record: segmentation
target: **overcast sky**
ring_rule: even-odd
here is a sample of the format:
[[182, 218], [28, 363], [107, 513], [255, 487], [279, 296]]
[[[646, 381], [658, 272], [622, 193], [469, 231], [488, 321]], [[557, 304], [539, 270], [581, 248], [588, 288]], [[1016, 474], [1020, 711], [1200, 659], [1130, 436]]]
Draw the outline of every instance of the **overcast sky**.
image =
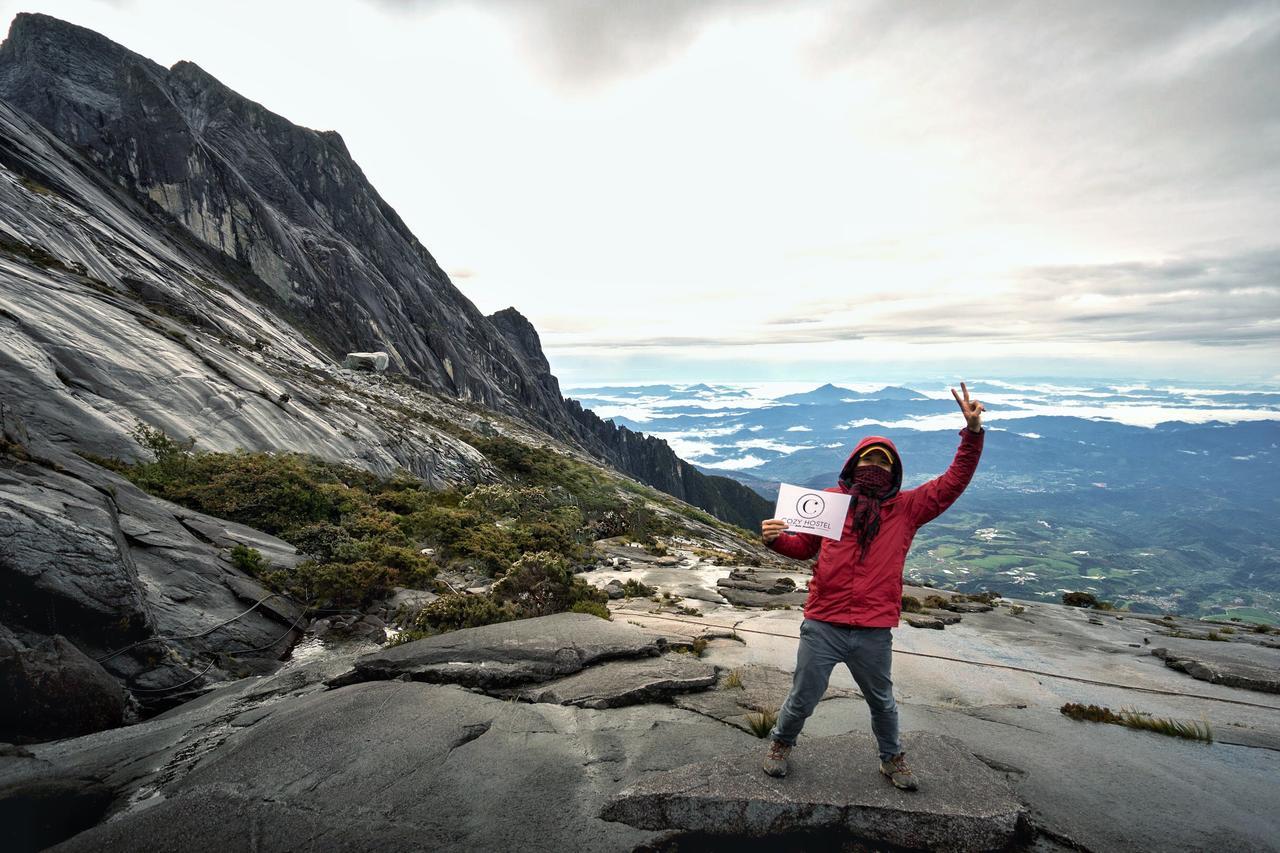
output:
[[549, 0], [173, 3], [148, 0], [0, 1], [5, 22], [19, 11], [41, 11], [90, 27], [165, 65], [188, 58], [246, 96], [302, 125], [340, 131], [361, 167], [468, 296], [487, 314], [512, 304], [535, 322], [555, 372], [571, 385], [600, 380], [898, 379], [918, 375], [1123, 376], [1280, 383], [1280, 2], [1012, 2], [924, 3], [770, 0]]

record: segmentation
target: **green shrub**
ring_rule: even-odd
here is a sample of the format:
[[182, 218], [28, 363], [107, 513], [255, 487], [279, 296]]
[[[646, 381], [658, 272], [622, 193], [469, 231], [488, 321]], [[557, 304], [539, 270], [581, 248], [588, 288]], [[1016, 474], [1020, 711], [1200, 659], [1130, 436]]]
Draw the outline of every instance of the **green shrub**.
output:
[[135, 467], [126, 475], [139, 486], [152, 493], [207, 514], [245, 524], [275, 535], [280, 535], [289, 530], [324, 521], [339, 522], [344, 512], [354, 509], [359, 496], [335, 481], [322, 465], [296, 455], [251, 454], [241, 451], [229, 454], [197, 454], [179, 462], [180, 457]]
[[657, 588], [646, 585], [635, 579], [629, 579], [623, 583], [623, 593], [626, 598], [654, 596], [657, 592]]
[[283, 568], [267, 574], [267, 579], [277, 590], [286, 592], [310, 606], [334, 608], [362, 608], [387, 595], [398, 579], [394, 570], [370, 561], [362, 561], [351, 563], [319, 563], [313, 560], [306, 560], [291, 568]]
[[257, 549], [238, 543], [231, 548], [230, 555], [232, 564], [238, 569], [256, 578], [264, 577], [270, 570], [270, 564]]
[[494, 583], [490, 593], [496, 600], [513, 604], [523, 615], [540, 616], [567, 610], [580, 601], [593, 601], [603, 605], [608, 601], [607, 594], [573, 574], [564, 559], [554, 553], [542, 551], [524, 554], [507, 573]]
[[345, 528], [327, 521], [302, 526], [286, 532], [284, 538], [297, 549], [299, 553], [312, 557], [321, 562], [334, 561], [339, 553], [348, 554], [355, 541]]
[[190, 461], [196, 441], [193, 436], [183, 440], [175, 439], [171, 437], [161, 429], [150, 426], [138, 419], [129, 434], [139, 446], [151, 453], [155, 465], [165, 472], [176, 475]]
[[541, 486], [558, 486], [565, 489], [581, 501], [585, 499], [588, 504], [602, 497], [603, 477], [589, 466], [544, 446], [534, 447], [502, 435], [494, 436], [475, 436], [467, 440], [500, 470], [516, 478], [526, 485]]
[[923, 607], [919, 599], [908, 595], [903, 595], [901, 601], [901, 608], [903, 612], [918, 613], [922, 611]]
[[612, 617], [606, 605], [598, 601], [590, 600], [579, 600], [570, 608], [570, 612], [577, 613], [584, 613], [594, 615], [606, 620], [612, 621]]
[[444, 632], [514, 620], [521, 617], [515, 607], [508, 602], [499, 603], [489, 595], [447, 595], [434, 600], [420, 611], [409, 630], [418, 632], [422, 637]]
[[1070, 592], [1062, 594], [1062, 604], [1077, 607], [1097, 607], [1098, 601], [1095, 596], [1086, 592]]

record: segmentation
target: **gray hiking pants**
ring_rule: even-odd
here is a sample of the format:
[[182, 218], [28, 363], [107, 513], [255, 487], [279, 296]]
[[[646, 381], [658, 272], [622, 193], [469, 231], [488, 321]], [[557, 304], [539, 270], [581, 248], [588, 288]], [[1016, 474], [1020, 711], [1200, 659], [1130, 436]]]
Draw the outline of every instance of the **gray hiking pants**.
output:
[[806, 720], [812, 713], [826, 690], [833, 667], [842, 662], [848, 667], [870, 709], [872, 726], [881, 759], [886, 760], [901, 752], [897, 707], [893, 696], [891, 676], [892, 634], [889, 628], [848, 627], [806, 618], [801, 623], [796, 667], [791, 691], [780, 709], [777, 722], [770, 735], [774, 739], [793, 746]]

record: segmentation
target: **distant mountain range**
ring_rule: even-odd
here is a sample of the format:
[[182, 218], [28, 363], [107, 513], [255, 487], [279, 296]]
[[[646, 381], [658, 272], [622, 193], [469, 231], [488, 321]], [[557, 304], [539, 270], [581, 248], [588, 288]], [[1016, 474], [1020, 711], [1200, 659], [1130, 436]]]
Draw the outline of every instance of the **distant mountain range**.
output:
[[[1157, 387], [1132, 382], [1113, 386], [1020, 385], [996, 380], [974, 380], [968, 387], [989, 409], [984, 457], [975, 482], [952, 510], [919, 534], [907, 567], [911, 577], [961, 589], [990, 588], [1012, 595], [1054, 597], [1071, 590], [1088, 590], [1136, 608], [1280, 619], [1280, 542], [1274, 519], [1280, 516], [1280, 391]], [[747, 386], [670, 385], [573, 389], [572, 394], [603, 417], [663, 438], [704, 471], [733, 477], [773, 501], [779, 481], [820, 488], [832, 485], [848, 451], [863, 434], [891, 436], [903, 453], [908, 487], [940, 473], [952, 458], [963, 421], [947, 387], [850, 389], [828, 384], [803, 392], [775, 393]]]

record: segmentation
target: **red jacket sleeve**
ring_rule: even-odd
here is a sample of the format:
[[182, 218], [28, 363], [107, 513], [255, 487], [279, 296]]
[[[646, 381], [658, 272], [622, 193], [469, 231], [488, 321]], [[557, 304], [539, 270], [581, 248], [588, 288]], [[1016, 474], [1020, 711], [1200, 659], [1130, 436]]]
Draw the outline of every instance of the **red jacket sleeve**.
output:
[[917, 528], [936, 518], [954, 503], [968, 485], [977, 467], [981, 455], [986, 428], [976, 434], [966, 427], [960, 431], [961, 441], [951, 465], [943, 474], [910, 491], [910, 509], [912, 522]]
[[812, 534], [783, 532], [766, 546], [772, 550], [785, 556], [803, 560], [811, 558], [817, 554], [821, 547], [822, 537]]

